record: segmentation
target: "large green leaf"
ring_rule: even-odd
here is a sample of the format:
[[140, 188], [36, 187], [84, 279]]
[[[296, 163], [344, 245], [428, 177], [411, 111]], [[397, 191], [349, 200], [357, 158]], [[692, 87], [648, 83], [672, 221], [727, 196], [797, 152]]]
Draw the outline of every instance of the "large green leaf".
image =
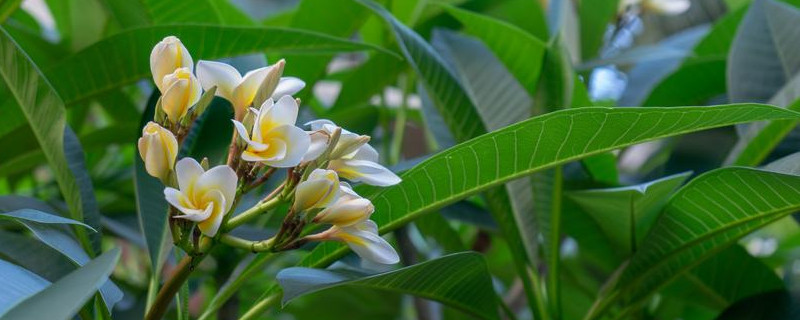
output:
[[593, 218], [613, 244], [627, 256], [635, 252], [637, 247], [650, 229], [664, 206], [669, 196], [673, 192], [689, 177], [690, 173], [684, 173], [663, 178], [653, 181], [633, 186], [605, 189], [597, 189], [577, 191], [569, 193], [568, 197], [574, 201]]
[[729, 100], [733, 102], [765, 102], [778, 92], [780, 88], [800, 70], [800, 61], [794, 53], [800, 50], [800, 45], [796, 40], [796, 34], [800, 29], [800, 10], [784, 3], [772, 0], [756, 0], [750, 7], [742, 22], [730, 51], [727, 69], [728, 78], [727, 84]]
[[486, 44], [505, 65], [510, 73], [515, 77], [526, 91], [532, 96], [536, 96], [537, 85], [544, 55], [547, 47], [545, 43], [520, 28], [502, 21], [447, 5], [445, 9], [465, 26], [466, 32], [479, 38]]
[[672, 197], [666, 209], [622, 274], [611, 298], [601, 302], [597, 311], [603, 311], [609, 301], [621, 301], [627, 304], [626, 312], [630, 311], [646, 298], [686, 271], [727, 247], [743, 236], [769, 223], [784, 217], [800, 209], [800, 177], [753, 169], [735, 167], [715, 170], [693, 180]]
[[[742, 299], [758, 294], [784, 288], [783, 282], [774, 271], [758, 259], [748, 254], [746, 250], [740, 246], [734, 245], [713, 256], [688, 272], [680, 279], [667, 286], [662, 292], [666, 295], [706, 306], [721, 311], [725, 308]], [[731, 262], [736, 262], [736, 268], [731, 268]]]
[[192, 55], [194, 60], [226, 57], [264, 51], [290, 53], [328, 53], [377, 49], [377, 47], [344, 39], [307, 31], [293, 29], [262, 27], [238, 27], [182, 24], [176, 25], [143, 27], [124, 31], [107, 38], [67, 58], [47, 73], [57, 91], [68, 105], [144, 78], [150, 74], [149, 63], [149, 55], [153, 46], [166, 36], [173, 35], [179, 37]]
[[[373, 217], [383, 233], [393, 230], [411, 221], [418, 216], [505, 182], [549, 168], [596, 154], [652, 140], [686, 133], [744, 122], [798, 117], [797, 113], [770, 106], [755, 104], [737, 104], [707, 107], [629, 108], [610, 108], [594, 107], [564, 110], [529, 119], [460, 144], [429, 158], [402, 175], [403, 181], [399, 184], [382, 190], [371, 198], [376, 208]], [[345, 247], [327, 242], [317, 247], [304, 260], [302, 266], [322, 267], [330, 264], [347, 252]]]
[[21, 302], [6, 313], [0, 316], [4, 319], [71, 319], [79, 309], [98, 289], [108, 278], [117, 262], [120, 252], [118, 248], [101, 255], [87, 264]]
[[[84, 221], [84, 213], [88, 204], [81, 196], [82, 190], [71, 168], [65, 153], [64, 134], [66, 126], [65, 121], [65, 110], [63, 102], [37, 67], [17, 45], [7, 32], [0, 26], [0, 75], [6, 84], [32, 129], [37, 140], [44, 150], [45, 155], [69, 209], [70, 217], [78, 221]], [[86, 230], [79, 228], [75, 228], [76, 234], [82, 246], [89, 251], [90, 255], [94, 254], [91, 242]]]
[[298, 267], [285, 269], [278, 273], [277, 279], [284, 291], [283, 302], [285, 304], [302, 295], [339, 286], [372, 288], [410, 294], [437, 301], [483, 319], [498, 319], [497, 299], [492, 286], [492, 281], [485, 262], [480, 254], [466, 252], [453, 254], [389, 272], [366, 276], [361, 276], [352, 272], [324, 270]]

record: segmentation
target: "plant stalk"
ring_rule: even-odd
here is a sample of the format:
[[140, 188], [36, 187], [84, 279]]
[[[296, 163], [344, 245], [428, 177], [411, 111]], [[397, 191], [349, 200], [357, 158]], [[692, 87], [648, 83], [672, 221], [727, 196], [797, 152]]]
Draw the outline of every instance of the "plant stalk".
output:
[[159, 291], [153, 304], [147, 313], [145, 317], [146, 320], [158, 320], [162, 319], [174, 297], [183, 284], [189, 277], [194, 268], [195, 264], [204, 258], [204, 254], [197, 257], [185, 256], [176, 267], [176, 270]]

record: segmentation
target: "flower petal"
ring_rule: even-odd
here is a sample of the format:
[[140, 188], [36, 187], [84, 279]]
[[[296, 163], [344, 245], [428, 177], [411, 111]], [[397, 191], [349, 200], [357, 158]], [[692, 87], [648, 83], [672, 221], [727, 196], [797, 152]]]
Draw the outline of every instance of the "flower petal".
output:
[[188, 110], [187, 99], [186, 95], [190, 89], [190, 80], [186, 79], [177, 79], [165, 91], [161, 99], [162, 108], [166, 114], [170, 122], [177, 123], [181, 117], [185, 115]]
[[268, 73], [270, 68], [269, 66], [253, 70], [246, 73], [237, 87], [233, 91], [233, 95], [235, 102], [236, 108], [245, 108], [251, 104], [257, 92]]
[[178, 161], [176, 165], [175, 171], [177, 176], [178, 183], [180, 190], [186, 191], [192, 188], [197, 179], [204, 173], [204, 171], [200, 164], [194, 159], [190, 157], [185, 157]]
[[299, 110], [298, 106], [295, 99], [290, 96], [282, 96], [278, 101], [271, 110], [268, 115], [270, 118], [269, 120], [277, 125], [290, 125], [294, 126], [296, 122]]
[[329, 136], [321, 131], [313, 131], [308, 133], [310, 140], [310, 144], [308, 150], [304, 156], [301, 162], [306, 162], [310, 161], [315, 160], [327, 149], [328, 145]]
[[267, 149], [268, 147], [267, 145], [262, 143], [251, 140], [250, 139], [244, 126], [240, 121], [232, 120], [239, 136], [245, 141], [247, 145], [257, 151], [262, 151]]
[[233, 103], [233, 90], [242, 82], [242, 78], [238, 71], [233, 67], [225, 63], [213, 61], [200, 60], [197, 64], [197, 76], [204, 90], [209, 90], [212, 86], [217, 86], [217, 90], [215, 95], [227, 99]]
[[195, 184], [194, 192], [201, 194], [218, 190], [227, 202], [227, 207], [223, 207], [223, 214], [228, 212], [235, 196], [238, 179], [236, 174], [233, 169], [226, 165], [220, 165], [212, 168], [201, 175], [197, 180]]
[[309, 148], [310, 142], [310, 137], [305, 131], [292, 125], [283, 125], [269, 132], [267, 137], [263, 137], [268, 140], [270, 145], [276, 143], [276, 140], [281, 141], [286, 145], [286, 154], [281, 159], [265, 162], [268, 166], [283, 168], [297, 166], [302, 160]]
[[346, 160], [335, 160], [330, 162], [329, 168], [336, 171], [342, 177], [352, 181], [361, 182], [371, 185], [384, 187], [394, 185], [402, 181], [400, 178], [388, 169], [374, 162], [362, 160]]
[[185, 194], [174, 188], [167, 187], [164, 191], [166, 201], [185, 215], [176, 215], [175, 218], [181, 218], [196, 222], [204, 220], [212, 213], [208, 206], [203, 209], [196, 209], [186, 206], [189, 201]]
[[399, 256], [392, 246], [384, 239], [377, 234], [377, 228], [372, 220], [367, 220], [362, 223], [354, 226], [342, 228], [340, 232], [347, 234], [342, 238], [354, 252], [364, 259], [383, 264], [394, 264], [399, 262]]
[[229, 209], [232, 205], [232, 197], [229, 201], [219, 190], [212, 190], [205, 195], [205, 199], [212, 207], [211, 213], [207, 218], [200, 222], [197, 225], [203, 234], [209, 237], [214, 237], [217, 233], [221, 225], [222, 220]]
[[287, 95], [291, 96], [303, 89], [305, 86], [305, 82], [298, 78], [292, 77], [282, 77], [279, 82], [272, 96], [274, 98], [279, 98]]
[[364, 144], [349, 158], [355, 160], [362, 160], [369, 161], [377, 163], [379, 160], [379, 155], [377, 151], [373, 147], [368, 144]]

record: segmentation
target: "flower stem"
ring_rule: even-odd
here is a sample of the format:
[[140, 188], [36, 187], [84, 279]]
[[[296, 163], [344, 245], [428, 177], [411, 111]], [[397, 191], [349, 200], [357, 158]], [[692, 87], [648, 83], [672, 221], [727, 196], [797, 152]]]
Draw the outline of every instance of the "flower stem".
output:
[[176, 270], [159, 291], [153, 304], [147, 313], [145, 319], [148, 320], [157, 320], [162, 319], [174, 297], [184, 282], [188, 279], [196, 264], [203, 259], [205, 255], [195, 257], [187, 256], [182, 259], [176, 267]]
[[223, 227], [223, 232], [229, 231], [245, 223], [282, 203], [283, 199], [280, 197], [276, 197], [265, 202], [258, 204], [255, 206], [230, 219]]

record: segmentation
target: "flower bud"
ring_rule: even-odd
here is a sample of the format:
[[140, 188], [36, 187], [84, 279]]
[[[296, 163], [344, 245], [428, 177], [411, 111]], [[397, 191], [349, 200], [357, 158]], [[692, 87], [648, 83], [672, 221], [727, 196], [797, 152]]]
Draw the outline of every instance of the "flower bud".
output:
[[305, 211], [310, 209], [321, 208], [325, 207], [337, 199], [338, 197], [340, 185], [337, 173], [331, 170], [319, 169], [315, 169], [308, 177], [308, 179], [300, 183], [295, 190], [295, 197], [293, 207], [293, 211], [298, 212]]
[[339, 200], [316, 215], [313, 221], [316, 223], [331, 224], [342, 227], [350, 226], [368, 219], [370, 215], [374, 212], [374, 206], [369, 200], [362, 198], [355, 198], [341, 197]]
[[151, 52], [150, 59], [150, 65], [153, 78], [155, 84], [163, 94], [167, 88], [163, 86], [163, 78], [172, 73], [177, 69], [182, 68], [189, 68], [190, 72], [193, 70], [193, 61], [188, 51], [177, 37], [173, 36], [168, 36], [158, 43]]
[[178, 145], [175, 136], [168, 130], [153, 122], [149, 122], [143, 129], [142, 136], [138, 141], [138, 146], [140, 154], [145, 164], [146, 171], [152, 176], [160, 179], [166, 183], [169, 173], [172, 169], [176, 159], [178, 150]]
[[162, 107], [170, 122], [174, 123], [178, 123], [182, 117], [186, 115], [190, 107], [196, 104], [201, 96], [201, 87], [199, 82], [191, 72], [190, 68], [180, 68], [163, 78], [162, 86], [166, 89], [161, 99]]

